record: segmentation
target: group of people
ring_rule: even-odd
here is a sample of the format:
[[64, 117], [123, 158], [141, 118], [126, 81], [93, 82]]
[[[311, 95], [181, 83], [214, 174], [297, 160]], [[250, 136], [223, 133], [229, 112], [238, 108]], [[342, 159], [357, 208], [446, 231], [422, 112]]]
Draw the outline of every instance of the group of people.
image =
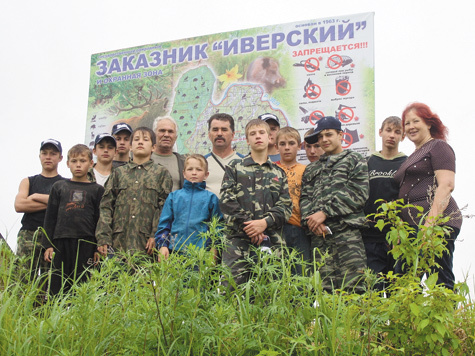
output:
[[[42, 142], [40, 148], [41, 173], [22, 180], [15, 202], [15, 211], [24, 213], [18, 239], [17, 255], [32, 257], [32, 277], [52, 267], [51, 294], [70, 288], [74, 278], [87, 279], [87, 270], [101, 258], [120, 252], [139, 253], [162, 261], [174, 253], [186, 254], [189, 245], [213, 250], [212, 242], [204, 238], [208, 223], [215, 216], [224, 220], [226, 243], [217, 259], [230, 268], [233, 283], [226, 283], [232, 289], [250, 279], [251, 262], [259, 247], [264, 245], [277, 254], [281, 254], [283, 245], [295, 250], [300, 262], [291, 269], [294, 274], [305, 274], [307, 262], [325, 260], [320, 266], [323, 288], [328, 291], [341, 288], [360, 290], [363, 271], [367, 266], [376, 273], [392, 271], [394, 266], [385, 237], [386, 231], [380, 231], [365, 217], [378, 209], [377, 199], [392, 200], [403, 197], [406, 202], [422, 206], [427, 214], [423, 224], [432, 225], [439, 214], [450, 216], [451, 235], [447, 237], [447, 252], [439, 260], [439, 282], [453, 289], [452, 264], [454, 245], [462, 220], [457, 206], [450, 194], [454, 187], [455, 154], [446, 141], [447, 130], [439, 118], [425, 104], [415, 103], [407, 107], [402, 118], [388, 117], [379, 131], [382, 141], [382, 150], [366, 159], [357, 152], [342, 149], [342, 128], [339, 120], [330, 116], [320, 119], [314, 128], [305, 133], [303, 143], [310, 165], [297, 163], [297, 154], [302, 146], [301, 134], [292, 127], [281, 127], [278, 117], [268, 112], [246, 123], [245, 134], [250, 154], [243, 156], [232, 148], [235, 131], [232, 115], [216, 113], [208, 119], [208, 134], [213, 150], [205, 156], [197, 154], [181, 155], [173, 151], [179, 128], [171, 116], [155, 119], [153, 128], [139, 127], [134, 130], [125, 122], [114, 125], [111, 132], [96, 136], [93, 152], [83, 144], [74, 145], [67, 153], [67, 165], [72, 175], [72, 179], [63, 179], [56, 170], [62, 159], [62, 148], [59, 141], [51, 139]], [[405, 135], [414, 143], [417, 150], [408, 158], [398, 151], [398, 145]], [[428, 202], [427, 189], [434, 191], [433, 200]], [[414, 215], [403, 211], [403, 217], [407, 222]], [[46, 234], [35, 232], [42, 225]]]

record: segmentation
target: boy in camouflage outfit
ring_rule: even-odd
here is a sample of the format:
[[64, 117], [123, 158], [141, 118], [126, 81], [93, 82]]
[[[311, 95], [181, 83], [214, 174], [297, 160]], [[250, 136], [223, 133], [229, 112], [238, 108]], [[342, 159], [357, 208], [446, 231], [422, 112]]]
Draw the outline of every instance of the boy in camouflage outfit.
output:
[[246, 125], [246, 139], [251, 151], [250, 155], [240, 159], [232, 160], [226, 168], [221, 189], [220, 207], [225, 219], [229, 232], [227, 245], [223, 253], [223, 261], [230, 269], [236, 285], [240, 285], [248, 280], [250, 275], [250, 267], [246, 259], [255, 255], [253, 248], [258, 246], [268, 237], [272, 247], [278, 247], [285, 244], [282, 237], [282, 227], [288, 220], [292, 211], [292, 202], [290, 198], [286, 174], [283, 170], [268, 159], [267, 152], [270, 128], [265, 122], [255, 118]]
[[369, 193], [368, 170], [366, 160], [358, 153], [348, 150], [343, 150], [341, 143], [342, 137], [341, 122], [333, 117], [324, 117], [318, 123], [314, 133], [304, 138], [309, 144], [318, 143], [326, 153], [318, 160], [308, 165], [304, 173], [302, 183], [302, 192], [300, 202], [302, 221], [302, 225], [306, 227], [311, 236], [312, 250], [316, 260], [323, 260], [322, 255], [327, 254], [324, 259], [324, 264], [320, 269], [324, 290], [331, 292], [334, 289], [354, 289], [358, 292], [363, 291], [358, 283], [366, 266], [365, 250], [360, 231], [365, 222], [363, 209]]
[[100, 216], [96, 231], [96, 238], [99, 246], [98, 250], [103, 256], [107, 255], [109, 245], [114, 250], [124, 252], [145, 252], [149, 255], [152, 255], [155, 245], [154, 235], [164, 203], [172, 188], [172, 181], [170, 173], [162, 166], [154, 163], [151, 159], [151, 155], [156, 143], [155, 133], [150, 129], [145, 127], [141, 127], [134, 130], [131, 136], [133, 160], [113, 170], [105, 186], [105, 192], [100, 207]]

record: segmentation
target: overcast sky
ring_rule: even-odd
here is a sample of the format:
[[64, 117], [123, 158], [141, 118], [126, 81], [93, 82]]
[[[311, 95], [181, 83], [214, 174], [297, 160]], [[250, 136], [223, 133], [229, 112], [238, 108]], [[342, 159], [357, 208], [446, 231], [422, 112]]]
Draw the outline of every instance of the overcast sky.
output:
[[[400, 115], [407, 104], [414, 101], [426, 102], [439, 115], [450, 130], [449, 143], [455, 150], [457, 158], [456, 186], [453, 194], [460, 207], [469, 205], [464, 214], [475, 214], [475, 195], [473, 185], [474, 161], [470, 136], [475, 130], [475, 115], [472, 109], [475, 49], [475, 33], [473, 29], [473, 11], [470, 1], [342, 1], [314, 1], [290, 2], [281, 0], [269, 1], [166, 1], [54, 1], [9, 1], [2, 4], [2, 20], [0, 24], [0, 98], [3, 128], [0, 133], [4, 154], [4, 170], [0, 192], [1, 199], [0, 230], [12, 247], [16, 248], [16, 235], [20, 225], [21, 214], [14, 213], [13, 203], [21, 178], [41, 172], [38, 156], [40, 141], [50, 137], [60, 139], [66, 152], [73, 144], [84, 142], [91, 54], [136, 46], [241, 29], [364, 12], [375, 12], [375, 57], [376, 127], [387, 116]], [[473, 234], [475, 224], [473, 219], [465, 219], [456, 246], [454, 271], [458, 281], [468, 274], [469, 282], [473, 285], [474, 273], [472, 264], [475, 241]], [[413, 144], [407, 140], [400, 147], [407, 155], [413, 152]], [[63, 161], [60, 165], [60, 174], [71, 177]], [[375, 147], [381, 148], [378, 140]]]

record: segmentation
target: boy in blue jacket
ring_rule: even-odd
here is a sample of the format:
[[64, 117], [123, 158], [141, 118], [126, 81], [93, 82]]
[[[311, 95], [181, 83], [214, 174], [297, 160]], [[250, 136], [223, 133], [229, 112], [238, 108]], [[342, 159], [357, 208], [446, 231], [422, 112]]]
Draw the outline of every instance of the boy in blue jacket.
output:
[[205, 179], [209, 176], [207, 160], [202, 155], [196, 154], [192, 154], [187, 157], [184, 164], [184, 169], [183, 173], [185, 178], [184, 187], [169, 194], [167, 198], [161, 214], [156, 234], [155, 235], [156, 245], [159, 250], [158, 261], [162, 258], [168, 259], [170, 252], [183, 252], [190, 244], [200, 248], [209, 247], [211, 241], [207, 241], [200, 236], [200, 233], [208, 230], [207, 222], [211, 221], [213, 216], [222, 217], [217, 196], [213, 193], [207, 190]]

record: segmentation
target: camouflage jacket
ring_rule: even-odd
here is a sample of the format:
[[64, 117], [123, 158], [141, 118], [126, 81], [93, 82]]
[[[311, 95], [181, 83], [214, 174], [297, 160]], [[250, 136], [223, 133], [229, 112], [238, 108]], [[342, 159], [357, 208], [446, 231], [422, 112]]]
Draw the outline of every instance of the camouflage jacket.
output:
[[96, 238], [99, 245], [109, 245], [119, 251], [144, 251], [148, 239], [153, 238], [158, 224], [160, 215], [165, 201], [172, 188], [172, 179], [169, 172], [161, 165], [155, 164], [150, 160], [140, 166], [132, 161], [113, 170], [106, 184], [100, 207], [100, 215], [96, 231]]
[[268, 226], [265, 232], [271, 239], [273, 243], [282, 243], [282, 227], [288, 220], [292, 211], [292, 202], [289, 194], [287, 178], [283, 170], [269, 160], [261, 165], [255, 162], [250, 155], [240, 159], [235, 159], [226, 166], [221, 189], [220, 207], [230, 232], [230, 237], [247, 237], [243, 230], [245, 221], [265, 218]]
[[87, 177], [88, 181], [92, 182], [90, 183], [95, 183], [97, 182], [96, 179], [94, 171], [94, 168], [92, 167], [90, 167], [87, 173]]
[[307, 217], [319, 211], [323, 211], [327, 217], [325, 224], [333, 230], [341, 230], [348, 226], [362, 228], [365, 222], [364, 207], [369, 195], [369, 180], [367, 163], [363, 156], [350, 150], [346, 150], [341, 153], [329, 156], [323, 155], [319, 160], [308, 165], [303, 175], [302, 182], [302, 191], [300, 202], [302, 225], [307, 227]]

